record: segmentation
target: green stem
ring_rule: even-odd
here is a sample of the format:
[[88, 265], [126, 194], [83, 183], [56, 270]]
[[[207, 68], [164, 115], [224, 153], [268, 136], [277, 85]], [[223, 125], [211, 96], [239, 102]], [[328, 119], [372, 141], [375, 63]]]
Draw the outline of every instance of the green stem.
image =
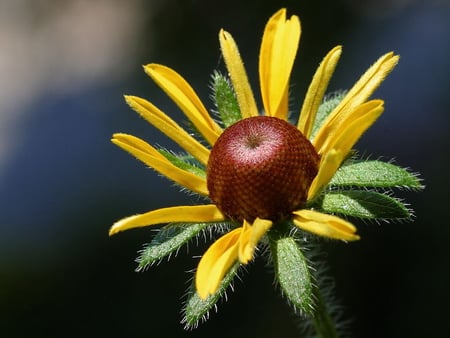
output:
[[315, 301], [316, 308], [313, 317], [313, 321], [314, 327], [316, 331], [317, 337], [322, 338], [337, 338], [339, 337], [332, 318], [328, 312], [328, 310], [322, 295], [319, 289], [316, 286], [314, 292], [315, 297]]

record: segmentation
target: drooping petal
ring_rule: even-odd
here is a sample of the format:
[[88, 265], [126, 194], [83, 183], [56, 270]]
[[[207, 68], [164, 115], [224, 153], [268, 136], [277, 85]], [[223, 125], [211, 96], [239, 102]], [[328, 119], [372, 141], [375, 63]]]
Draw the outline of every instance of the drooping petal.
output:
[[318, 109], [322, 101], [330, 80], [333, 74], [342, 52], [342, 46], [335, 46], [325, 57], [316, 71], [306, 94], [302, 107], [298, 124], [298, 129], [302, 132], [305, 137], [309, 139], [310, 137]]
[[313, 141], [316, 149], [321, 149], [329, 135], [330, 130], [339, 130], [343, 120], [347, 120], [347, 115], [353, 113], [355, 108], [363, 103], [368, 99], [390, 72], [391, 72], [398, 62], [399, 56], [395, 55], [391, 52], [386, 54], [380, 58], [367, 70], [328, 117], [322, 125]]
[[286, 20], [286, 9], [281, 9], [270, 18], [265, 28], [262, 41], [259, 59], [259, 69], [261, 93], [266, 116], [267, 115], [277, 117], [286, 120], [288, 112], [288, 100], [289, 78], [292, 70], [299, 43], [301, 31], [299, 18], [293, 14], [290, 19]]
[[238, 259], [239, 239], [243, 228], [240, 227], [226, 234], [221, 237], [211, 245], [202, 257], [197, 268], [195, 279], [196, 289], [201, 299], [205, 299], [210, 295], [215, 293], [225, 275], [230, 268]]
[[216, 206], [211, 204], [211, 205], [182, 206], [170, 207], [155, 210], [145, 213], [131, 216], [118, 221], [110, 228], [109, 235], [113, 235], [119, 232], [131, 229], [164, 223], [181, 222], [216, 222], [223, 221], [225, 217]]
[[229, 74], [239, 105], [243, 119], [246, 118], [258, 115], [258, 110], [251, 87], [248, 80], [247, 74], [236, 43], [230, 33], [227, 32], [222, 29], [219, 33], [219, 38], [222, 54], [224, 58]]
[[243, 228], [239, 242], [239, 259], [241, 263], [246, 264], [253, 258], [253, 254], [256, 247], [258, 243], [264, 234], [269, 230], [272, 225], [272, 221], [258, 218], [251, 224], [244, 220]]
[[213, 145], [222, 131], [221, 129], [214, 121], [195, 92], [185, 79], [176, 72], [170, 68], [159, 64], [149, 64], [144, 66], [144, 70], [164, 91], [180, 108], [206, 140], [212, 145]]
[[304, 230], [320, 236], [347, 241], [360, 240], [359, 236], [355, 234], [356, 228], [350, 223], [336, 216], [326, 214], [310, 210], [305, 209], [293, 212], [294, 216], [293, 221], [296, 226]]
[[137, 112], [150, 123], [178, 144], [185, 150], [198, 159], [201, 163], [206, 164], [208, 160], [210, 151], [195, 139], [175, 122], [150, 102], [141, 98], [133, 96], [125, 96], [125, 100], [129, 104], [131, 108]]
[[313, 199], [318, 194], [321, 189], [327, 185], [338, 169], [342, 162], [344, 158], [343, 154], [339, 151], [333, 149], [326, 153], [321, 159], [318, 172], [316, 176], [310, 186], [307, 199], [308, 201]]
[[118, 133], [113, 135], [112, 142], [128, 152], [158, 172], [177, 183], [189, 189], [202, 195], [208, 195], [208, 191], [205, 178], [199, 176], [175, 166], [150, 145], [138, 138], [131, 135]]

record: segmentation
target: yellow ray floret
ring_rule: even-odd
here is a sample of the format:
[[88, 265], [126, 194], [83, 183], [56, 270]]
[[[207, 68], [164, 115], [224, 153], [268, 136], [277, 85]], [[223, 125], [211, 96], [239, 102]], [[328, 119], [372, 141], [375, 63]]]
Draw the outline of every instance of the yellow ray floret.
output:
[[293, 212], [294, 216], [293, 221], [296, 226], [303, 230], [325, 237], [347, 241], [359, 240], [359, 236], [355, 234], [356, 228], [350, 223], [338, 217], [311, 210], [306, 209]]
[[319, 170], [316, 176], [312, 182], [308, 191], [307, 201], [309, 201], [314, 199], [324, 186], [329, 182], [336, 172], [340, 166], [344, 158], [342, 152], [332, 149], [322, 156], [319, 167]]
[[258, 218], [256, 218], [252, 225], [246, 221], [244, 221], [243, 228], [239, 242], [239, 260], [241, 263], [246, 264], [253, 258], [253, 254], [258, 243], [264, 234], [269, 230], [272, 225], [272, 221]]
[[330, 51], [323, 60], [316, 71], [307, 91], [300, 114], [298, 125], [298, 129], [302, 132], [305, 137], [309, 139], [312, 131], [317, 112], [322, 101], [330, 80], [333, 74], [342, 52], [342, 46], [337, 46]]
[[317, 149], [318, 153], [322, 155], [319, 166], [319, 170], [310, 187], [308, 193], [308, 200], [313, 199], [323, 187], [327, 185], [338, 169], [343, 161], [348, 155], [352, 148], [361, 136], [378, 118], [382, 113], [384, 109], [382, 100], [372, 100], [358, 106], [349, 114], [345, 116], [338, 128], [334, 128], [333, 125], [324, 125], [323, 130], [328, 130], [328, 136], [321, 148]]
[[249, 83], [246, 71], [237, 46], [231, 34], [221, 29], [219, 33], [219, 40], [222, 52], [229, 74], [238, 102], [241, 112], [242, 117], [246, 118], [258, 115], [258, 111], [254, 96]]
[[[333, 130], [338, 130], [348, 114], [352, 114], [353, 110], [367, 100], [390, 72], [391, 72], [398, 62], [399, 56], [395, 55], [391, 52], [386, 54], [377, 60], [363, 75], [346, 95], [339, 104], [327, 118], [315, 137], [313, 143], [316, 149], [321, 149], [323, 145], [326, 141], [329, 135], [329, 126], [333, 126]], [[327, 126], [328, 130], [324, 127]]]
[[209, 156], [210, 150], [208, 149], [197, 141], [174, 121], [147, 100], [134, 96], [125, 96], [125, 99], [132, 109], [136, 111], [150, 123], [170, 138], [185, 150], [200, 161], [203, 165], [207, 163]]
[[266, 115], [280, 118], [286, 120], [288, 112], [288, 100], [289, 78], [291, 73], [299, 43], [301, 31], [299, 18], [295, 15], [286, 21], [286, 9], [281, 9], [270, 18], [265, 28], [262, 41], [259, 58], [259, 69], [261, 93], [265, 112]]
[[215, 123], [199, 98], [187, 81], [176, 72], [170, 68], [159, 64], [149, 64], [144, 66], [144, 70], [164, 91], [180, 108], [189, 119], [208, 142], [213, 145], [222, 131], [220, 127]]
[[219, 222], [224, 220], [225, 218], [219, 209], [214, 205], [199, 205], [197, 206], [183, 206], [169, 207], [155, 210], [142, 214], [131, 216], [123, 219], [117, 222], [110, 228], [109, 235], [113, 235], [119, 232], [135, 228], [149, 226], [163, 223], [184, 222]]
[[326, 154], [329, 150], [334, 149], [340, 150], [345, 158], [352, 148], [367, 129], [377, 120], [384, 110], [383, 101], [381, 100], [371, 100], [353, 109], [351, 113], [344, 117], [338, 127], [330, 126], [325, 123], [323, 128], [328, 131], [328, 136], [321, 148], [317, 149], [319, 154]]
[[208, 191], [205, 179], [185, 170], [179, 168], [174, 165], [163, 156], [154, 148], [144, 141], [131, 135], [118, 133], [113, 135], [112, 142], [140, 160], [158, 172], [177, 183], [189, 189], [202, 195], [208, 195]]
[[199, 294], [200, 298], [205, 299], [210, 295], [216, 292], [224, 276], [238, 259], [239, 241], [242, 232], [242, 228], [240, 227], [222, 236], [211, 245], [202, 257], [198, 265], [196, 273], [195, 281], [197, 293]]
[[224, 235], [211, 245], [201, 259], [198, 266], [196, 276], [196, 288], [199, 295], [203, 300], [216, 292], [222, 280], [233, 264], [239, 261], [243, 264], [247, 264], [253, 257], [253, 254], [258, 243], [264, 234], [269, 230], [272, 225], [272, 221], [257, 218], [252, 225], [245, 220], [242, 227], [236, 229]]

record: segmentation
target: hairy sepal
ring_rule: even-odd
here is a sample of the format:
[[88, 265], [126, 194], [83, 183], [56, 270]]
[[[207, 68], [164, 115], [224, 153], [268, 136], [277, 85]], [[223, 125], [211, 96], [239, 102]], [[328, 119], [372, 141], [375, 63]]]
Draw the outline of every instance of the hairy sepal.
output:
[[275, 236], [269, 234], [270, 244], [276, 279], [281, 289], [283, 294], [294, 307], [297, 311], [303, 314], [312, 314], [314, 310], [313, 280], [307, 260], [298, 244], [294, 238], [289, 236]]
[[199, 235], [204, 229], [212, 225], [209, 223], [190, 223], [186, 224], [174, 223], [161, 228], [151, 242], [145, 245], [136, 261], [139, 264], [135, 271], [141, 271], [156, 263], [178, 251], [180, 247], [184, 245], [194, 237]]
[[211, 87], [213, 91], [212, 95], [220, 118], [225, 128], [229, 126], [242, 119], [242, 117], [236, 96], [233, 88], [228, 78], [224, 76], [218, 72], [214, 72], [212, 76], [212, 82]]
[[195, 289], [194, 285], [192, 284], [188, 292], [186, 301], [183, 308], [183, 317], [181, 322], [186, 330], [196, 328], [200, 322], [206, 321], [209, 317], [209, 312], [213, 307], [217, 310], [217, 303], [222, 297], [226, 297], [226, 290], [229, 288], [237, 273], [240, 263], [236, 262], [226, 274], [216, 292], [205, 299], [201, 299]]
[[412, 213], [403, 202], [387, 194], [369, 190], [339, 190], [325, 193], [320, 200], [319, 208], [322, 212], [343, 215], [365, 219], [384, 220], [408, 220], [412, 218]]
[[378, 160], [365, 160], [354, 161], [350, 160], [338, 170], [330, 182], [330, 186], [339, 187], [344, 187], [349, 186], [371, 188], [380, 188], [384, 189], [397, 188], [401, 188], [414, 190], [418, 190], [423, 188], [421, 181], [417, 174], [412, 173], [406, 169], [400, 167], [389, 162], [385, 162]]

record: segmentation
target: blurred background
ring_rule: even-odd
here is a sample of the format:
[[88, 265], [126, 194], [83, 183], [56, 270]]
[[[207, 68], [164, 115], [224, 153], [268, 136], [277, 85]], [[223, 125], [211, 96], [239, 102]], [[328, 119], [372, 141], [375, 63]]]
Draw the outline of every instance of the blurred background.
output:
[[342, 301], [354, 337], [441, 337], [447, 334], [450, 275], [449, 254], [450, 225], [445, 215], [449, 190], [450, 42], [450, 0], [382, 0], [288, 1], [126, 0], [0, 0], [0, 337], [298, 337], [295, 319], [273, 285], [273, 278], [263, 259], [257, 259], [216, 313], [211, 313], [210, 320], [192, 332], [184, 331], [180, 322], [181, 301], [194, 268], [207, 243], [181, 250], [178, 256], [143, 273], [134, 273], [136, 252], [155, 234], [149, 229], [134, 230], [108, 238], [108, 226], [122, 217], [160, 207], [180, 204], [190, 200], [170, 184], [109, 142], [112, 132], [128, 132], [155, 144], [167, 145], [167, 140], [126, 106], [122, 95], [128, 93], [147, 98], [181, 122], [181, 114], [144, 73], [140, 65], [155, 61], [172, 67], [187, 78], [210, 109], [209, 88], [210, 74], [216, 69], [224, 70], [217, 39], [218, 30], [224, 26], [236, 38], [253, 84], [257, 88], [257, 58], [263, 28], [270, 15], [283, 6], [301, 18], [303, 33], [292, 79], [292, 109], [297, 112], [311, 76], [323, 56], [338, 43], [345, 48], [329, 90], [349, 88], [377, 57], [392, 49], [402, 57], [399, 65], [375, 95], [386, 100], [386, 113], [356, 146], [374, 158], [392, 159], [421, 173], [427, 187], [423, 193], [401, 192], [415, 210], [415, 222], [403, 224], [357, 223], [362, 240], [353, 244], [327, 243], [324, 247], [336, 285], [336, 295]]

